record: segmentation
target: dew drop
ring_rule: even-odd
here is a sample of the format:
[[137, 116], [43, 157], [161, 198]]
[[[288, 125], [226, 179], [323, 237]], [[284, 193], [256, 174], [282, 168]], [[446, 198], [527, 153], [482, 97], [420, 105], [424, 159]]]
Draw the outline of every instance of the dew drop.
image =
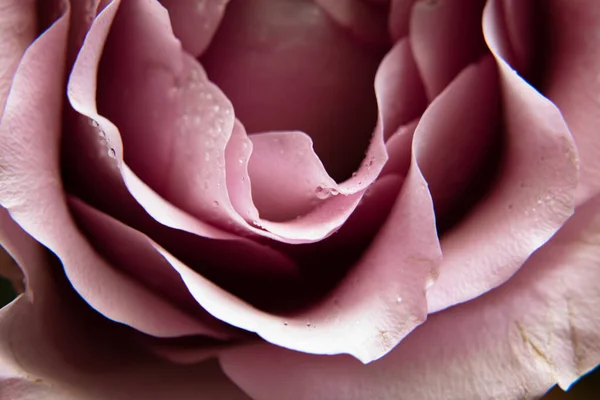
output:
[[324, 186], [318, 185], [315, 191], [317, 198], [322, 199], [326, 199], [328, 198], [330, 194], [330, 190]]
[[401, 303], [403, 300], [401, 296], [398, 296], [396, 300], [398, 302], [396, 303]]
[[113, 148], [109, 148], [108, 152], [108, 156], [113, 159], [116, 159], [117, 153], [116, 155], [116, 150]]
[[330, 193], [332, 196], [336, 196], [340, 193], [339, 192], [337, 189], [333, 188], [330, 189]]
[[218, 201], [214, 201], [213, 204], [214, 207], [218, 207], [220, 205]]

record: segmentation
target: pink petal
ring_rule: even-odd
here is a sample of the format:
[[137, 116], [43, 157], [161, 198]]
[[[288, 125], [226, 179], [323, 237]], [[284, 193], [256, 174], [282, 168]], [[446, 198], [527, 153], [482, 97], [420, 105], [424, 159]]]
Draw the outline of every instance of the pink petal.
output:
[[314, 151], [312, 139], [306, 133], [295, 131], [290, 132], [278, 131], [251, 135], [250, 139], [253, 146], [252, 156], [248, 165], [248, 171], [252, 184], [252, 198], [260, 213], [261, 218], [275, 222], [292, 220], [308, 213], [324, 200], [338, 194], [337, 184], [327, 173], [321, 161]]
[[108, 37], [99, 68], [98, 89], [98, 111], [118, 126], [123, 141], [125, 162], [142, 181], [175, 206], [185, 210], [203, 221], [226, 228], [228, 223], [244, 224], [231, 205], [227, 192], [225, 162], [225, 149], [230, 137], [234, 121], [233, 112], [228, 101], [215, 86], [210, 83], [200, 65], [182, 50], [170, 32], [167, 12], [154, 2], [129, 1], [121, 4]]
[[462, 199], [487, 158], [499, 149], [491, 147], [496, 144], [499, 110], [499, 93], [496, 66], [491, 56], [487, 56], [477, 63], [465, 68], [430, 105], [421, 118], [416, 128], [415, 140], [418, 151], [418, 163], [427, 182], [434, 202], [438, 224], [462, 207], [459, 203]]
[[[93, 23], [75, 63], [68, 83], [68, 95], [71, 105], [78, 113], [89, 118], [93, 129], [83, 129], [79, 120], [77, 132], [73, 135], [95, 135], [103, 145], [105, 156], [99, 160], [96, 154], [93, 158], [101, 165], [102, 169], [110, 171], [103, 178], [112, 182], [114, 187], [120, 189], [112, 174], [117, 173], [121, 176], [131, 194], [144, 208], [147, 212], [159, 222], [167, 226], [187, 231], [201, 236], [214, 238], [242, 240], [241, 238], [223, 231], [197, 219], [173, 205], [161, 197], [137, 176], [122, 160], [122, 141], [117, 127], [104, 117], [98, 114], [96, 107], [96, 75], [105, 42], [119, 6], [120, 0], [114, 0], [100, 13]], [[156, 5], [143, 15], [163, 15], [157, 20], [160, 26], [168, 25], [164, 9], [152, 2], [146, 3], [128, 2], [129, 5], [149, 7]], [[222, 182], [216, 177], [211, 183], [222, 186], [221, 192], [217, 194], [222, 196], [225, 185], [223, 173], [221, 174]], [[90, 140], [76, 137], [69, 139], [81, 145]], [[235, 212], [233, 218], [243, 225], [243, 221]], [[82, 177], [78, 177], [78, 184], [84, 183]], [[208, 200], [212, 206], [217, 200]], [[120, 195], [121, 200], [126, 196]]]
[[[69, 198], [69, 205], [78, 226], [95, 249], [115, 270], [147, 288], [156, 295], [199, 322], [205, 327], [205, 332], [198, 332], [217, 338], [228, 338], [233, 334], [231, 329], [213, 318], [198, 306], [184, 284], [180, 277], [163, 258], [153, 256], [155, 252], [152, 246], [144, 240], [140, 239], [132, 228], [115, 229], [111, 220], [104, 217], [101, 213], [75, 198]], [[146, 313], [151, 311], [147, 308]]]
[[417, 325], [423, 321], [426, 315], [425, 290], [435, 273], [440, 256], [431, 203], [425, 184], [414, 162], [407, 180], [388, 220], [365, 255], [338, 286], [319, 304], [307, 310], [283, 317], [270, 315], [252, 308], [229, 294], [222, 291], [195, 273], [159, 247], [157, 247], [179, 273], [198, 302], [212, 314], [233, 325], [257, 333], [266, 340], [284, 347], [306, 352], [325, 354], [349, 353], [365, 362], [381, 357]]
[[565, 389], [600, 362], [600, 350], [597, 344], [600, 330], [600, 319], [596, 310], [600, 301], [600, 289], [597, 284], [600, 272], [597, 266], [600, 261], [600, 197], [582, 207], [560, 232], [538, 251], [508, 283], [473, 301], [432, 316], [384, 358], [366, 366], [345, 356], [323, 357], [301, 354], [264, 344], [231, 350], [220, 357], [224, 371], [254, 399], [300, 399], [331, 398], [356, 399], [399, 398], [433, 400], [455, 400], [489, 398], [538, 398], [557, 381]]
[[505, 148], [500, 175], [487, 197], [468, 216], [461, 224], [444, 236], [442, 243], [444, 257], [439, 279], [428, 293], [429, 312], [433, 312], [473, 298], [501, 284], [517, 271], [530, 254], [546, 242], [572, 213], [577, 179], [577, 157], [571, 135], [558, 109], [526, 83], [509, 67], [497, 51], [497, 34], [501, 28], [496, 23], [493, 2], [488, 4], [484, 13], [484, 33], [499, 66], [502, 94], [505, 130]]
[[[226, 147], [225, 153], [226, 168], [227, 172], [226, 176], [228, 193], [233, 207], [245, 220], [251, 223], [259, 219], [259, 213], [255, 205], [256, 199], [252, 194], [252, 190], [251, 179], [249, 173], [249, 163], [253, 150], [253, 143], [248, 137], [244, 128], [236, 118], [230, 139]], [[252, 182], [255, 186], [257, 182]]]
[[477, 60], [485, 52], [485, 46], [481, 33], [481, 14], [485, 0], [475, 0], [461, 1], [459, 5], [455, 0], [439, 0], [437, 1], [417, 1], [412, 9], [409, 38], [412, 50], [426, 89], [427, 95], [430, 100], [440, 93], [461, 70], [468, 64]]
[[[17, 71], [0, 126], [0, 158], [2, 162], [0, 180], [0, 203], [25, 230], [55, 253], [61, 260], [72, 283], [87, 301], [110, 318], [133, 326], [140, 330], [157, 335], [165, 336], [205, 332], [204, 328], [191, 318], [176, 310], [135, 282], [128, 279], [114, 271], [90, 246], [78, 230], [69, 214], [60, 183], [59, 156], [61, 104], [64, 85], [63, 76], [64, 72], [69, 12], [68, 8], [59, 19], [27, 50]], [[147, 313], [147, 309], [154, 309], [155, 313]]]
[[534, 62], [535, 52], [534, 44], [537, 27], [533, 18], [535, 5], [530, 2], [524, 2], [516, 0], [504, 0], [500, 3], [497, 3], [496, 8], [497, 18], [502, 19], [505, 26], [505, 30], [499, 33], [505, 37], [500, 36], [497, 44], [506, 61], [522, 76], [528, 77]]
[[382, 176], [392, 173], [404, 176], [409, 169], [411, 162], [411, 147], [414, 133], [419, 121], [416, 120], [400, 127], [389, 139], [386, 143], [387, 151], [389, 155], [389, 159], [381, 173]]
[[[430, 281], [439, 257], [430, 199], [417, 169], [413, 166], [406, 184], [383, 231], [375, 238], [375, 243], [339, 286], [326, 299], [307, 310], [289, 315], [273, 315], [259, 310], [215, 285], [181, 262], [157, 244], [152, 244], [178, 272], [195, 298], [205, 309], [218, 318], [235, 326], [257, 333], [265, 339], [283, 346], [309, 352], [335, 354], [343, 352], [350, 353], [365, 361], [380, 357], [425, 317], [425, 287]], [[399, 187], [397, 179], [390, 175], [373, 187], [380, 186], [382, 190], [365, 199], [365, 206], [357, 209], [357, 217], [362, 215], [368, 223], [352, 218], [353, 223], [368, 230], [372, 222], [381, 220], [371, 209], [378, 204], [377, 210], [385, 210], [388, 194], [392, 195], [392, 203]], [[185, 353], [174, 356], [180, 361], [194, 354]], [[344, 244], [351, 242], [353, 229], [349, 229], [350, 238], [345, 234]], [[393, 254], [389, 251], [392, 242], [396, 250]], [[119, 223], [113, 220], [112, 226], [118, 227]], [[348, 325], [355, 328], [349, 331]]]
[[362, 0], [315, 0], [329, 15], [333, 19], [341, 26], [350, 32], [357, 39], [365, 42], [382, 46], [390, 45], [391, 40], [385, 22], [387, 16], [385, 10], [370, 4]]
[[386, 55], [381, 64], [375, 79], [375, 85], [380, 111], [380, 117], [384, 130], [384, 139], [387, 140], [400, 126], [408, 123], [421, 115], [425, 110], [427, 103], [425, 92], [410, 46], [408, 38], [397, 42], [394, 46]]
[[391, 0], [391, 4], [388, 23], [390, 32], [393, 40], [396, 42], [408, 35], [409, 31], [410, 18], [411, 16], [413, 6], [416, 0]]
[[249, 399], [226, 378], [214, 361], [182, 367], [160, 360], [148, 353], [140, 345], [141, 334], [109, 321], [89, 308], [75, 293], [57, 264], [49, 262], [50, 258], [43, 247], [22, 231], [3, 210], [0, 214], [0, 240], [28, 274], [28, 292], [0, 311], [0, 398], [15, 400], [60, 400], [201, 399]]
[[159, 0], [168, 11], [174, 33], [181, 42], [185, 50], [195, 57], [201, 56], [212, 40], [222, 19], [229, 0]]
[[597, 75], [600, 70], [600, 55], [598, 43], [598, 37], [600, 30], [600, 11], [596, 2], [589, 0], [575, 3], [569, 2], [551, 1], [544, 5], [544, 9], [548, 16], [547, 22], [549, 31], [545, 42], [539, 44], [546, 48], [548, 56], [543, 62], [544, 77], [540, 90], [557, 105], [565, 119], [574, 137], [580, 157], [580, 179], [576, 199], [578, 205], [600, 192], [600, 141], [597, 134], [600, 123], [600, 80]]
[[32, 0], [1, 0], [0, 5], [0, 115], [1, 118], [9, 90], [12, 83], [13, 76], [17, 68], [22, 56], [26, 49], [33, 41], [37, 33], [37, 28], [35, 10], [35, 2]]

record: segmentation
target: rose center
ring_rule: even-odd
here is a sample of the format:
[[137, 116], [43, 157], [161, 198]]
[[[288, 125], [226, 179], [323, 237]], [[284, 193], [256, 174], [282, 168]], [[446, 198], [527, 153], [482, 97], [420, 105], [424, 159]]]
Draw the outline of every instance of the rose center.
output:
[[209, 78], [221, 88], [234, 105], [236, 117], [242, 122], [250, 134], [278, 130], [300, 130], [310, 135], [317, 153], [331, 176], [339, 182], [347, 178], [358, 168], [369, 142], [377, 117], [377, 108], [373, 86], [374, 76], [386, 49], [374, 48], [353, 38], [351, 34], [334, 22], [324, 10], [310, 0], [233, 0], [228, 6], [224, 19], [209, 48], [200, 60], [207, 71]]

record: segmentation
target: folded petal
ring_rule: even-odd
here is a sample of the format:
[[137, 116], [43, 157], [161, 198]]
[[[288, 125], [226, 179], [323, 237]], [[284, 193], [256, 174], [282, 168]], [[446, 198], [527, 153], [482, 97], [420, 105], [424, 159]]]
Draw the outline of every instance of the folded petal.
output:
[[576, 200], [579, 205], [600, 192], [600, 141], [597, 134], [600, 123], [600, 100], [598, 96], [600, 89], [600, 80], [597, 75], [600, 68], [600, 52], [598, 42], [600, 31], [600, 10], [594, 1], [569, 2], [552, 1], [544, 5], [542, 15], [546, 16], [544, 23], [548, 27], [546, 40], [539, 44], [544, 49], [543, 74], [540, 90], [557, 105], [566, 121], [577, 145], [580, 161], [580, 180]]
[[517, 271], [530, 254], [546, 242], [573, 212], [575, 191], [578, 179], [578, 160], [572, 137], [558, 109], [530, 86], [510, 68], [499, 51], [497, 40], [502, 27], [497, 24], [494, 2], [490, 1], [484, 12], [484, 31], [487, 42], [495, 57], [499, 68], [504, 124], [504, 146], [499, 175], [485, 198], [453, 229], [442, 238], [444, 259], [437, 282], [428, 293], [429, 311], [433, 312], [473, 298], [504, 282]]
[[12, 83], [13, 76], [15, 72], [23, 54], [28, 46], [32, 43], [36, 36], [37, 32], [36, 9], [35, 1], [31, 0], [2, 0], [0, 3], [0, 119], [3, 112], [7, 95]]
[[[139, 232], [134, 231], [106, 215], [94, 213], [102, 224], [113, 229], [115, 233], [104, 237], [119, 237], [119, 231], [128, 230], [128, 234], [150, 243], [179, 274], [198, 303], [212, 315], [232, 325], [258, 334], [266, 340], [287, 347], [309, 352], [325, 354], [350, 353], [366, 362], [384, 354], [426, 317], [425, 288], [437, 261], [432, 256], [437, 245], [431, 208], [427, 208], [427, 191], [417, 178], [411, 178], [394, 206], [392, 222], [375, 238], [376, 242], [338, 287], [323, 300], [305, 310], [283, 315], [270, 314], [256, 308], [210, 281]], [[397, 252], [390, 254], [389, 248], [393, 242]], [[252, 287], [251, 282], [245, 279], [246, 287]], [[348, 326], [355, 327], [349, 331]]]
[[214, 360], [183, 367], [153, 357], [139, 344], [144, 335], [110, 321], [95, 312], [76, 295], [60, 268], [40, 245], [23, 231], [3, 212], [0, 216], [0, 239], [28, 276], [28, 292], [0, 311], [0, 398], [15, 400], [105, 400], [154, 399], [158, 400], [179, 399], [249, 399], [224, 376]]
[[[72, 284], [87, 301], [110, 318], [128, 324], [148, 333], [165, 336], [205, 332], [204, 328], [191, 318], [169, 306], [165, 301], [142, 287], [139, 283], [126, 278], [117, 272], [93, 250], [76, 226], [69, 213], [64, 196], [59, 167], [60, 124], [69, 15], [69, 9], [65, 8], [61, 16], [29, 47], [15, 75], [0, 128], [0, 204], [8, 210], [13, 219], [31, 235], [46, 246], [60, 258]], [[155, 313], [148, 313], [147, 309], [154, 309]]]
[[425, 109], [427, 104], [424, 87], [412, 53], [408, 38], [398, 41], [383, 59], [375, 79], [375, 87], [378, 98], [381, 123], [384, 129], [384, 139], [387, 140], [400, 126], [408, 123], [421, 115]]
[[393, 40], [397, 42], [400, 39], [408, 35], [409, 32], [410, 18], [413, 6], [416, 0], [391, 0], [389, 19], [388, 23], [390, 32]]
[[362, 0], [315, 0], [338, 24], [348, 31], [357, 39], [372, 44], [383, 46], [388, 45], [391, 40], [385, 22], [387, 16], [385, 10]]
[[565, 390], [578, 378], [595, 367], [600, 360], [598, 341], [600, 319], [596, 310], [600, 301], [600, 290], [597, 284], [600, 272], [597, 266], [600, 261], [600, 198], [596, 198], [577, 211], [562, 230], [528, 260], [525, 266], [506, 284], [479, 298], [432, 316], [384, 358], [365, 366], [346, 356], [322, 357], [298, 353], [265, 344], [232, 350], [221, 356], [221, 363], [226, 373], [251, 396], [257, 400], [330, 398], [361, 399], [416, 398], [427, 400], [465, 400], [487, 398], [535, 398], [540, 396], [557, 381]]
[[[417, 159], [432, 196], [435, 208], [438, 227], [462, 210], [465, 197], [471, 194], [473, 185], [487, 159], [492, 158], [500, 149], [496, 148], [499, 126], [499, 94], [496, 67], [492, 57], [486, 56], [477, 63], [466, 67], [429, 106], [417, 124], [414, 138], [417, 148]], [[491, 180], [494, 176], [486, 176], [480, 179]]]
[[413, 53], [424, 83], [429, 100], [437, 96], [466, 65], [477, 60], [485, 51], [485, 46], [481, 32], [481, 13], [485, 4], [485, 0], [458, 1], [454, 0], [441, 0], [437, 1], [416, 1], [412, 9], [409, 39]]
[[226, 7], [230, 0], [159, 0], [168, 11], [174, 33], [182, 43], [185, 50], [195, 57], [200, 57], [209, 45], [222, 20]]

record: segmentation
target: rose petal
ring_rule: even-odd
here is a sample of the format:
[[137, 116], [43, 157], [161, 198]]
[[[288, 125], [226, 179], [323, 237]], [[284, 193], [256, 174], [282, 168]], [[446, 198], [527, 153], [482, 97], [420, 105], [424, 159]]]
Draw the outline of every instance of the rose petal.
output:
[[[535, 52], [534, 41], [537, 27], [533, 19], [534, 13], [534, 5], [530, 2], [524, 2], [516, 0], [503, 0], [497, 9], [496, 13], [498, 18], [502, 19], [505, 26], [505, 30], [499, 33], [505, 35], [505, 38], [500, 37], [497, 44], [499, 49], [505, 60], [510, 65], [522, 76], [527, 77], [531, 70], [533, 59], [537, 55]], [[532, 29], [532, 25], [536, 28]]]
[[230, 350], [219, 357], [226, 374], [255, 399], [300, 399], [333, 398], [356, 399], [401, 398], [431, 400], [497, 398], [538, 398], [557, 381], [566, 390], [576, 379], [592, 369], [600, 360], [598, 341], [600, 318], [596, 310], [600, 301], [600, 290], [597, 284], [600, 272], [597, 266], [600, 261], [600, 197], [581, 209], [551, 241], [538, 251], [508, 283], [477, 299], [430, 317], [427, 322], [416, 330], [386, 357], [366, 366], [344, 356], [322, 357], [296, 353], [265, 344]]
[[386, 143], [387, 150], [389, 155], [389, 159], [381, 173], [382, 176], [392, 173], [404, 176], [409, 169], [411, 161], [411, 146], [414, 133], [419, 121], [415, 119], [415, 121], [402, 126], [392, 135]]
[[388, 220], [365, 255], [338, 286], [322, 302], [308, 310], [283, 317], [272, 316], [251, 308], [205, 281], [163, 250], [157, 247], [179, 272], [197, 301], [215, 316], [233, 325], [255, 332], [268, 341], [289, 348], [307, 352], [324, 354], [349, 353], [365, 362], [381, 357], [425, 318], [424, 296], [426, 287], [435, 273], [440, 256], [429, 194], [417, 167], [413, 164], [407, 180]]
[[[265, 339], [287, 347], [310, 352], [333, 354], [348, 352], [367, 362], [382, 355], [425, 317], [425, 285], [435, 260], [431, 260], [432, 246], [436, 246], [431, 209], [428, 216], [422, 196], [427, 196], [426, 190], [415, 188], [419, 181], [412, 178], [395, 206], [395, 222], [390, 224], [378, 238], [378, 242], [352, 271], [345, 281], [322, 303], [306, 311], [284, 316], [277, 316], [260, 311], [212, 283], [178, 260], [158, 245], [146, 238], [178, 272], [199, 304], [216, 317], [235, 326], [257, 333]], [[129, 229], [113, 219], [110, 225], [113, 229]], [[389, 249], [390, 242], [394, 243], [398, 253], [390, 254]], [[428, 243], [425, 237], [433, 237], [435, 243]], [[419, 233], [424, 230], [430, 231], [428, 236]], [[347, 330], [348, 324], [355, 326], [354, 330]], [[129, 232], [133, 235], [145, 236], [138, 232]], [[404, 234], [407, 230], [413, 233], [410, 237]], [[428, 217], [430, 222], [422, 224]], [[105, 214], [105, 220], [112, 220]]]
[[[79, 224], [95, 248], [120, 271], [146, 286], [156, 293], [204, 323], [207, 328], [212, 328], [212, 337], [226, 337], [229, 331], [206, 314], [189, 295], [187, 288], [168, 262], [156, 252], [147, 236], [109, 217], [105, 214], [76, 199], [70, 199], [70, 204]], [[222, 242], [211, 240], [205, 243], [186, 243], [189, 247], [183, 250], [178, 249], [189, 268], [227, 291], [245, 298], [260, 299], [268, 295], [277, 294], [273, 286], [289, 285], [299, 280], [299, 272], [295, 264], [282, 257], [274, 260], [268, 257], [258, 258], [256, 248], [241, 247], [238, 242]]]
[[[227, 233], [193, 217], [164, 200], [136, 176], [127, 165], [122, 162], [122, 141], [118, 130], [110, 121], [99, 115], [96, 109], [96, 74], [105, 41], [118, 8], [120, 4], [120, 0], [114, 0], [100, 13], [93, 23], [75, 63], [68, 84], [68, 97], [73, 108], [82, 115], [89, 117], [94, 128], [92, 132], [105, 147], [105, 158], [113, 158], [110, 162], [103, 160], [103, 169], [117, 168], [128, 189], [138, 202], [145, 208], [147, 212], [159, 222], [167, 226], [181, 229], [206, 237], [225, 239], [240, 239], [236, 236]], [[160, 14], [165, 10], [158, 6], [151, 9]], [[155, 3], [141, 3], [148, 7]], [[165, 14], [159, 25], [164, 25]], [[127, 2], [131, 4], [141, 6], [136, 2]], [[89, 134], [85, 131], [74, 134]], [[144, 15], [155, 15], [147, 11]]]
[[2, 0], [0, 3], [0, 119], [2, 116], [7, 96], [12, 82], [13, 76], [17, 68], [23, 54], [28, 46], [32, 43], [35, 38], [37, 29], [35, 9], [36, 6], [34, 0]]
[[391, 4], [388, 23], [390, 32], [393, 40], [396, 42], [408, 35], [409, 31], [410, 18], [411, 16], [413, 6], [416, 0], [391, 0]]
[[499, 105], [499, 93], [496, 66], [491, 56], [487, 56], [477, 63], [465, 68], [430, 105], [421, 118], [416, 128], [415, 137], [419, 165], [431, 192], [438, 222], [460, 207], [459, 201], [478, 173], [491, 151], [498, 150], [493, 148], [498, 127]]
[[[0, 203], [25, 230], [55, 253], [61, 260], [73, 285], [91, 304], [110, 318], [128, 324], [148, 333], [165, 336], [205, 332], [204, 328], [195, 321], [179, 312], [145, 289], [141, 285], [118, 274], [91, 248], [74, 224], [67, 209], [60, 181], [59, 156], [61, 104], [64, 84], [63, 78], [68, 27], [69, 11], [68, 7], [55, 23], [29, 47], [16, 73], [0, 127]], [[153, 307], [154, 313], [144, 312]]]
[[[252, 190], [251, 179], [249, 173], [249, 163], [253, 150], [253, 143], [248, 137], [244, 128], [236, 118], [231, 136], [225, 150], [226, 174], [228, 194], [234, 209], [247, 221], [251, 223], [259, 219], [259, 213], [255, 204], [256, 199], [252, 196]], [[257, 182], [252, 182], [255, 186]]]
[[421, 115], [426, 108], [427, 102], [424, 88], [407, 38], [397, 42], [383, 59], [375, 79], [375, 86], [380, 108], [380, 116], [384, 131], [384, 139], [387, 140], [400, 126], [408, 123]]
[[551, 27], [548, 33], [547, 42], [539, 45], [545, 46], [548, 57], [544, 59], [543, 68], [547, 73], [541, 85], [541, 91], [546, 95], [558, 106], [568, 125], [576, 142], [580, 158], [580, 179], [576, 199], [578, 205], [600, 192], [600, 141], [597, 134], [600, 123], [600, 80], [598, 76], [600, 69], [600, 55], [597, 37], [600, 33], [600, 11], [596, 2], [589, 0], [575, 3], [569, 2], [551, 1], [543, 7], [548, 16], [547, 24]]
[[497, 32], [502, 28], [496, 24], [494, 2], [490, 2], [484, 12], [484, 33], [499, 66], [505, 126], [505, 135], [506, 148], [500, 175], [492, 190], [461, 224], [444, 236], [442, 243], [444, 257], [439, 279], [428, 293], [429, 313], [473, 298], [504, 282], [518, 269], [529, 255], [547, 241], [572, 213], [577, 179], [577, 156], [571, 135], [558, 109], [526, 83], [509, 67], [497, 51]]
[[412, 10], [409, 39], [415, 59], [423, 80], [429, 100], [437, 96], [466, 65], [477, 60], [485, 52], [485, 46], [481, 32], [481, 13], [486, 0], [477, 0], [461, 1], [460, 6], [454, 0], [438, 0], [436, 1], [416, 1]]
[[253, 146], [252, 156], [248, 165], [248, 171], [252, 184], [252, 198], [260, 213], [261, 218], [275, 222], [291, 220], [308, 213], [325, 199], [338, 194], [337, 184], [327, 173], [321, 161], [314, 151], [312, 139], [303, 132], [289, 132], [280, 131], [256, 134], [249, 136]]
[[211, 84], [197, 61], [183, 52], [169, 30], [168, 14], [155, 2], [141, 2], [136, 0], [122, 3], [111, 27], [99, 68], [98, 89], [98, 111], [119, 127], [124, 148], [133, 149], [123, 154], [125, 162], [142, 181], [175, 206], [184, 209], [203, 221], [225, 228], [230, 223], [244, 224], [230, 203], [226, 186], [225, 149], [230, 137], [234, 121], [231, 105], [218, 88]]
[[201, 56], [211, 42], [225, 13], [225, 9], [230, 0], [159, 0], [168, 11], [173, 28], [174, 33], [182, 43], [185, 50], [195, 57]]
[[14, 400], [39, 399], [73, 400], [186, 399], [249, 399], [226, 378], [214, 361], [183, 367], [159, 360], [146, 353], [139, 345], [140, 334], [108, 320], [92, 311], [73, 291], [58, 265], [49, 263], [43, 248], [11, 221], [5, 211], [0, 216], [0, 240], [8, 249], [28, 275], [28, 292], [0, 311], [0, 398]]
[[[157, 194], [147, 183], [143, 182], [121, 160], [122, 155], [121, 140], [115, 126], [96, 112], [93, 98], [95, 83], [94, 75], [102, 46], [119, 2], [115, 0], [101, 12], [93, 25], [75, 65], [69, 83], [69, 97], [72, 105], [80, 113], [92, 118], [99, 136], [108, 146], [108, 154], [112, 154], [131, 193], [154, 219], [166, 225], [204, 236], [229, 239], [233, 237], [198, 220], [169, 203]], [[350, 196], [321, 208], [306, 221], [293, 221], [286, 227], [261, 221], [256, 225], [270, 229], [271, 233], [247, 224], [237, 213], [227, 197], [227, 184], [225, 180], [223, 155], [222, 150], [214, 154], [222, 164], [205, 162], [205, 154], [200, 151], [194, 152], [193, 157], [209, 169], [205, 174], [213, 172], [209, 185], [210, 189], [205, 195], [197, 185], [193, 196], [188, 196], [190, 185], [181, 179], [183, 175], [170, 175], [173, 179], [168, 181], [172, 189], [169, 198], [175, 197], [209, 220], [233, 230], [247, 231], [292, 243], [319, 240], [330, 234], [345, 221], [354, 208], [360, 195]], [[339, 188], [341, 192], [356, 193], [370, 184], [385, 161], [385, 149], [378, 145], [377, 134], [369, 151], [368, 165], [361, 169], [355, 178]], [[164, 21], [166, 15], [152, 3], [128, 2], [128, 7], [151, 7], [149, 12], [129, 13], [132, 18], [140, 14], [153, 19], [157, 28], [148, 33], [158, 35], [169, 23]], [[143, 152], [135, 151], [132, 156], [137, 158], [147, 172], [146, 178], [157, 180], [164, 171], [156, 167], [161, 163], [151, 164], [149, 154], [141, 158]], [[189, 149], [196, 148], [192, 145], [182, 146], [183, 141], [177, 140], [178, 153], [189, 154]], [[243, 202], [248, 210], [249, 199], [236, 198], [238, 209]], [[179, 165], [191, 172], [192, 163], [186, 162]], [[199, 67], [188, 58], [188, 66], [198, 71]], [[160, 155], [165, 146], [153, 146]], [[197, 142], [198, 136], [186, 136], [191, 140]], [[129, 115], [123, 122], [136, 121]], [[197, 201], [196, 194], [201, 194], [203, 201]], [[169, 136], [161, 135], [159, 140], [164, 141]], [[228, 141], [221, 141], [221, 147], [225, 147]], [[242, 196], [244, 191], [237, 191], [236, 196]], [[172, 39], [163, 39], [163, 44]], [[152, 125], [147, 129], [156, 129]], [[165, 99], [162, 95], [157, 99]], [[143, 122], [148, 118], [140, 118]], [[138, 50], [144, 50], [142, 45]]]
[[367, 43], [384, 46], [389, 44], [391, 40], [385, 22], [387, 16], [384, 10], [371, 5], [362, 0], [314, 0], [320, 6], [340, 25], [351, 32], [356, 38]]
[[[131, 228], [118, 230], [112, 229], [110, 222], [102, 218], [97, 211], [76, 198], [69, 198], [69, 206], [80, 229], [85, 233], [88, 240], [99, 254], [109, 262], [114, 269], [146, 287], [152, 292], [195, 320], [199, 321], [205, 328], [205, 333], [212, 337], [224, 339], [234, 335], [231, 329], [213, 318], [198, 306], [177, 273], [165, 262], [158, 257], [152, 257], [154, 250], [151, 245], [137, 237]], [[147, 308], [144, 312], [149, 313], [151, 309]]]

